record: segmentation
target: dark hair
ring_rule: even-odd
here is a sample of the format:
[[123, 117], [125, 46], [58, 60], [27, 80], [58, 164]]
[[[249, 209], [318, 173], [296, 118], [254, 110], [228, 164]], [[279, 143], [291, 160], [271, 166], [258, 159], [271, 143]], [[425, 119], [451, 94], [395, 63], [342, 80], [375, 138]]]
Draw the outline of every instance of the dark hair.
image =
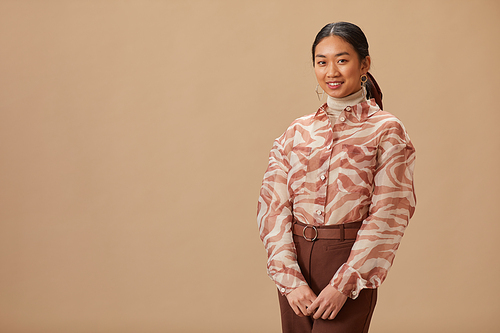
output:
[[[337, 22], [335, 23], [329, 23], [322, 28], [317, 35], [312, 46], [312, 54], [313, 66], [315, 62], [315, 53], [316, 47], [324, 38], [332, 36], [338, 36], [350, 44], [356, 52], [360, 61], [364, 60], [369, 54], [369, 47], [368, 42], [364, 33], [357, 25], [347, 22]], [[378, 85], [372, 75], [368, 74], [368, 80], [366, 84], [367, 96], [369, 98], [375, 98], [378, 104], [382, 109], [382, 94]]]

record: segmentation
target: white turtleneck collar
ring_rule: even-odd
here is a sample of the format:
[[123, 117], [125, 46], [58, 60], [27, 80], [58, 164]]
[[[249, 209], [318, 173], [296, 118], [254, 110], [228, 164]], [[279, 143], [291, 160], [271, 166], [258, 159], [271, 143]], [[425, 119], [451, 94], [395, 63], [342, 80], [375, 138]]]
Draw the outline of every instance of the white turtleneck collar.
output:
[[358, 104], [366, 100], [366, 95], [361, 88], [359, 91], [348, 96], [341, 98], [335, 98], [328, 95], [327, 102], [328, 107], [325, 110], [333, 127], [337, 120], [344, 109], [348, 106], [353, 106]]
[[328, 95], [327, 102], [328, 107], [327, 110], [327, 114], [334, 115], [338, 116], [347, 106], [353, 106], [358, 104], [366, 100], [365, 96], [363, 89], [360, 89], [359, 91], [348, 96], [340, 98], [335, 98]]

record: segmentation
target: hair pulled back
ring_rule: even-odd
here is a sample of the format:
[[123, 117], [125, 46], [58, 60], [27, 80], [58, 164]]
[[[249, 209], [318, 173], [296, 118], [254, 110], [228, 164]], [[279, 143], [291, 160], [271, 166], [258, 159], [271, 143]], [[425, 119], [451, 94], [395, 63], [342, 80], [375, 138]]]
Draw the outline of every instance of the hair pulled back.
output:
[[[336, 22], [334, 23], [329, 23], [322, 28], [316, 36], [312, 46], [312, 55], [313, 65], [315, 62], [315, 53], [316, 47], [324, 38], [332, 36], [338, 36], [350, 44], [356, 52], [360, 61], [364, 60], [369, 54], [369, 47], [367, 39], [362, 30], [355, 24], [347, 22]], [[382, 107], [382, 93], [377, 83], [371, 74], [367, 72], [368, 80], [366, 84], [367, 96], [369, 98], [374, 98], [381, 109]]]

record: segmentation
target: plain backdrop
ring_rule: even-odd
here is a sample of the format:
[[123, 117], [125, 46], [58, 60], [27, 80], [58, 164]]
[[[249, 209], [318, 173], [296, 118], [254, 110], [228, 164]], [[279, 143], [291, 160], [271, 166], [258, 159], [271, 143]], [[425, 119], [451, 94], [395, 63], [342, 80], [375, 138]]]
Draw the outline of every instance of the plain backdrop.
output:
[[242, 1], [226, 0], [68, 0], [20, 1], [0, 0], [0, 331], [7, 333], [139, 332], [220, 333], [280, 332], [276, 287], [266, 275], [266, 255], [258, 235], [256, 220], [257, 199], [271, 144], [296, 117], [315, 112], [320, 105], [309, 51], [315, 35], [326, 23], [343, 20], [357, 23], [369, 38], [373, 72], [384, 92], [384, 109], [402, 119], [417, 150], [416, 183], [417, 209], [404, 238], [390, 274], [381, 288], [371, 333], [452, 332], [498, 332], [500, 303], [499, 264], [500, 111], [497, 103], [500, 89], [500, 1], [430, 0], [416, 1], [386, 0], [319, 1], [261, 0]]

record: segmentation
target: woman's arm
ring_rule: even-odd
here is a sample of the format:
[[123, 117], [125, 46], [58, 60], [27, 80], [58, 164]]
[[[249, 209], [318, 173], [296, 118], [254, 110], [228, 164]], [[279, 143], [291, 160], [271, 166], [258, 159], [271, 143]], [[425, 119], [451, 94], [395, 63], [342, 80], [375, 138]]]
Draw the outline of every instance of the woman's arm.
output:
[[288, 173], [290, 166], [282, 143], [285, 139], [285, 134], [275, 141], [269, 156], [269, 164], [264, 176], [258, 203], [258, 221], [260, 236], [264, 244], [268, 257], [267, 270], [270, 277], [276, 284], [280, 292], [284, 295], [288, 294], [299, 286], [307, 285], [302, 275], [297, 262], [297, 258], [291, 230], [293, 219], [291, 197], [287, 182]]
[[401, 123], [396, 120], [387, 125], [388, 129], [382, 138], [378, 148], [378, 164], [374, 178], [374, 189], [368, 216], [364, 221], [347, 262], [341, 266], [331, 281], [332, 286], [347, 296], [355, 299], [363, 288], [376, 288], [384, 281], [391, 266], [402, 237], [410, 219], [414, 212], [416, 202], [413, 183], [413, 172], [415, 160], [415, 150]]

